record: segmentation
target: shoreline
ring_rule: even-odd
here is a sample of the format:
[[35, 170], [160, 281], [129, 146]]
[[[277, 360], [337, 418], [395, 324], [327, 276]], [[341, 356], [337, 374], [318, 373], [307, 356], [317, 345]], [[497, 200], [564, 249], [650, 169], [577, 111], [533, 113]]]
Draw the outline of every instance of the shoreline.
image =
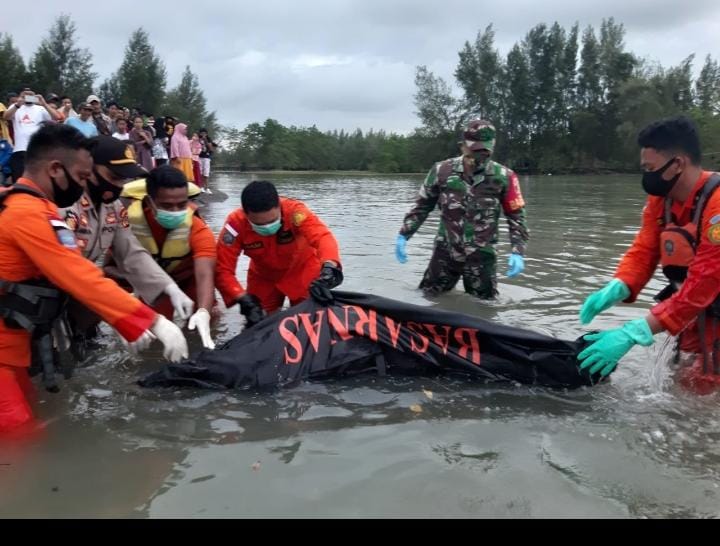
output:
[[[225, 167], [223, 168], [213, 168], [213, 172], [222, 173], [237, 173], [251, 175], [319, 175], [358, 176], [425, 176], [428, 171], [416, 172], [396, 172], [360, 171], [348, 171], [342, 170], [334, 171], [316, 170], [318, 171], [308, 170], [244, 170], [236, 168]], [[638, 174], [636, 171], [626, 170], [584, 170], [582, 171], [560, 171], [552, 173], [531, 173], [515, 171], [518, 176], [523, 177], [529, 176], [536, 177], [559, 176], [603, 176], [626, 175]]]
[[340, 175], [345, 176], [350, 175], [357, 176], [424, 176], [427, 172], [394, 173], [371, 171], [337, 171], [289, 170], [244, 170], [225, 167], [227, 168], [213, 168], [213, 172], [222, 173], [238, 173], [252, 175], [271, 175], [275, 174], [310, 175]]

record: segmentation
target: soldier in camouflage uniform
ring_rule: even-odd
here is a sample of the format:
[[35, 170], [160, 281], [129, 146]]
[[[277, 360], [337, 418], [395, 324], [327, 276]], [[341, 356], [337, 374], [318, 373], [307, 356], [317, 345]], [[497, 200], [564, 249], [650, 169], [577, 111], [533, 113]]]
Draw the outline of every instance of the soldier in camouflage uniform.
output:
[[490, 159], [495, 143], [495, 128], [487, 121], [473, 119], [465, 130], [461, 144], [462, 156], [437, 163], [430, 171], [420, 189], [415, 205], [405, 217], [396, 242], [396, 255], [401, 264], [407, 260], [405, 249], [406, 242], [418, 229], [437, 205], [441, 212], [440, 226], [435, 239], [433, 255], [419, 287], [430, 295], [451, 290], [462, 275], [465, 292], [486, 300], [497, 296], [495, 245], [498, 239], [501, 206], [508, 222], [512, 251], [509, 262], [508, 276], [514, 277], [523, 271], [526, 245], [529, 238], [525, 217], [524, 202], [517, 176], [513, 171]]

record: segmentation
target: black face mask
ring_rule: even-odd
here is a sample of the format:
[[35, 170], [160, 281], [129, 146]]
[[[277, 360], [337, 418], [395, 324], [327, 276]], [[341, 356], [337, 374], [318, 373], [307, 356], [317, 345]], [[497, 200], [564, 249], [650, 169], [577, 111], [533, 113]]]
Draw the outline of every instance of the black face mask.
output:
[[[122, 191], [122, 187], [116, 186], [101, 176], [97, 169], [92, 169], [98, 182], [97, 186], [90, 181], [89, 180], [87, 186], [88, 192], [94, 204], [98, 205], [101, 203], [109, 204], [118, 199]], [[111, 195], [106, 197], [106, 193]]]
[[84, 193], [84, 189], [70, 174], [63, 164], [62, 168], [68, 185], [66, 189], [61, 189], [56, 182], [55, 177], [50, 177], [51, 182], [53, 189], [54, 198], [53, 201], [59, 208], [63, 208], [71, 206], [77, 202]]
[[682, 173], [679, 173], [669, 180], [662, 179], [662, 174], [668, 169], [677, 158], [671, 158], [666, 164], [656, 171], [644, 172], [642, 178], [642, 186], [645, 192], [652, 196], [665, 197], [669, 194], [679, 179]]

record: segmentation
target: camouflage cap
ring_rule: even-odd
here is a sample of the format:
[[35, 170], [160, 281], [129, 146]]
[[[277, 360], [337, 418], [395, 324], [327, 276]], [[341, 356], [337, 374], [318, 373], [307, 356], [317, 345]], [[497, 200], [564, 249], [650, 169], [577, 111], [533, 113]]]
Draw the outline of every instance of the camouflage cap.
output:
[[486, 149], [492, 153], [495, 145], [496, 135], [495, 127], [489, 121], [478, 119], [471, 120], [463, 133], [463, 142], [471, 151], [477, 151]]

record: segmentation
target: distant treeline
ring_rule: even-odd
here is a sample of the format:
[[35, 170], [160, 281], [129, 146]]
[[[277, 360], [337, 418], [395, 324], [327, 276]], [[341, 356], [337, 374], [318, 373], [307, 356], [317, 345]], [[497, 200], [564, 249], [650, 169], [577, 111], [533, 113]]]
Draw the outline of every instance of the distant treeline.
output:
[[557, 23], [537, 25], [503, 57], [494, 46], [495, 35], [492, 25], [479, 32], [474, 42], [467, 42], [459, 52], [455, 88], [420, 65], [417, 69], [415, 103], [421, 126], [410, 135], [389, 134], [382, 131], [322, 132], [313, 127], [286, 127], [274, 120], [249, 125], [243, 130], [227, 128], [224, 135], [225, 148], [217, 158], [221, 164], [243, 169], [368, 170], [383, 172], [422, 172], [436, 161], [458, 154], [457, 141], [465, 123], [474, 116], [491, 120], [499, 131], [495, 158], [520, 172], [533, 173], [633, 172], [638, 170], [637, 132], [648, 123], [662, 117], [686, 113], [699, 124], [707, 166], [718, 169], [720, 153], [720, 66], [709, 54], [697, 78], [693, 78], [694, 53], [670, 69], [646, 61], [625, 50], [623, 26], [611, 18], [603, 21], [598, 31], [590, 25], [581, 32], [577, 24], [566, 30]]

